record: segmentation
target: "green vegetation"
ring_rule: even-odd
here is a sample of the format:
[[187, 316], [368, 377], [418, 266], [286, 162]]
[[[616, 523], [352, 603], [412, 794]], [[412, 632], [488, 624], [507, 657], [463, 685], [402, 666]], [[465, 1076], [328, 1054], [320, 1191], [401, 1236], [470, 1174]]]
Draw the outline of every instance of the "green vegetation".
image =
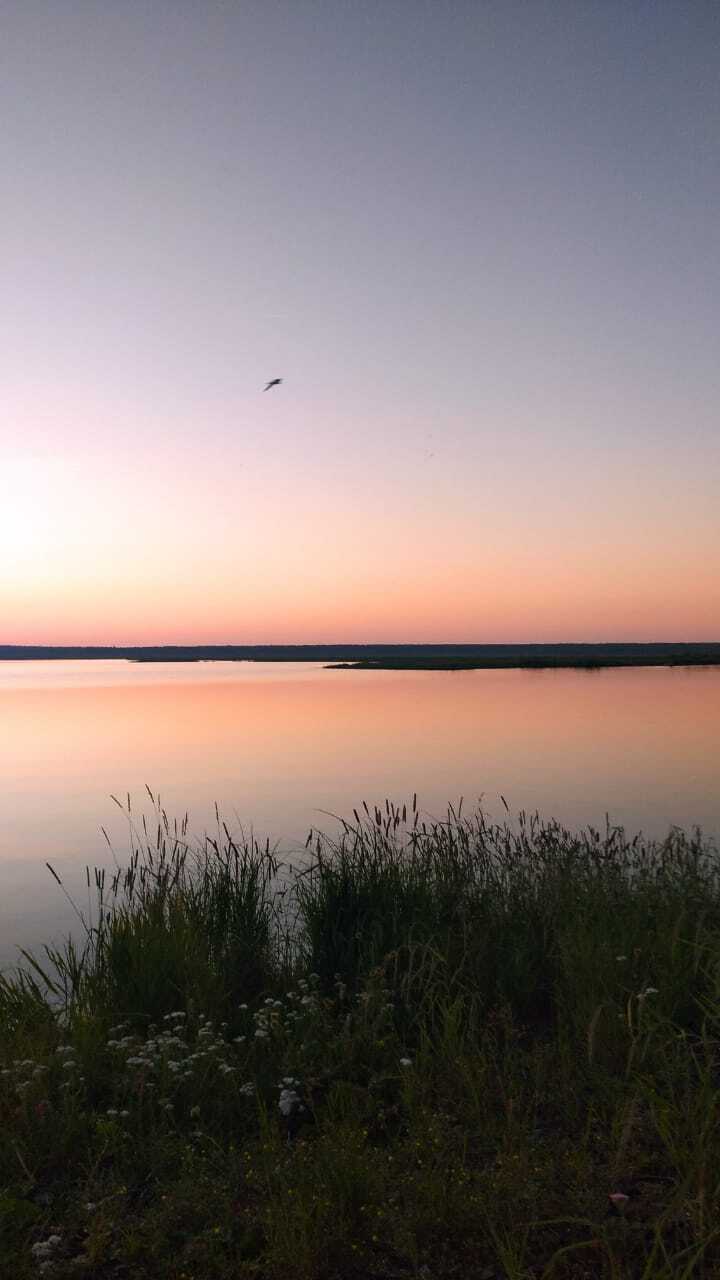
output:
[[271, 849], [233, 840], [226, 828], [196, 849], [160, 810], [156, 830], [134, 825], [130, 865], [107, 884], [97, 874], [98, 912], [81, 945], [50, 949], [0, 985], [0, 1274], [19, 1280], [37, 1276], [189, 1279], [359, 1277], [658, 1280], [720, 1276], [720, 863], [712, 842], [675, 831], [657, 845], [613, 829], [575, 833], [524, 815], [511, 828], [453, 811], [434, 824], [387, 804], [342, 823], [338, 839], [313, 835], [302, 874], [279, 867]]

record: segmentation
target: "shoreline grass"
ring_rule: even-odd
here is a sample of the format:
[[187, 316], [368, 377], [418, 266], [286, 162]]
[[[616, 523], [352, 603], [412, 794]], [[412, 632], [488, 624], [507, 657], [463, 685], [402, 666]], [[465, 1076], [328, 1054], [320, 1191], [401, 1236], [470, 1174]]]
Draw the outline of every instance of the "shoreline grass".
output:
[[85, 922], [84, 940], [23, 957], [23, 970], [0, 981], [0, 1275], [191, 1280], [255, 1277], [331, 1280], [336, 1277], [612, 1278], [653, 1280], [720, 1276], [720, 864], [715, 844], [695, 831], [652, 842], [614, 828], [573, 832], [529, 814], [506, 826], [452, 807], [442, 821], [423, 822], [415, 804], [398, 809], [387, 801], [342, 820], [336, 837], [313, 832], [303, 868], [282, 867], [270, 846], [237, 839], [222, 825], [198, 847], [161, 809], [136, 824], [128, 806], [132, 845], [129, 862], [107, 881], [96, 872], [97, 916]]

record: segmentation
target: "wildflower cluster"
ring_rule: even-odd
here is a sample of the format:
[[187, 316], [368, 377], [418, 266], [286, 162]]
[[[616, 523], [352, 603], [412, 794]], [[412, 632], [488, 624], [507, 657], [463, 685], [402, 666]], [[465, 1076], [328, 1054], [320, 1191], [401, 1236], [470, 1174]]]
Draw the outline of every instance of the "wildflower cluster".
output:
[[319, 976], [313, 972], [308, 979], [300, 979], [297, 983], [298, 990], [289, 991], [284, 999], [266, 998], [262, 1007], [252, 1016], [255, 1024], [254, 1038], [261, 1041], [291, 1035], [298, 1024], [317, 1011], [321, 1005], [318, 990]]
[[44, 1273], [52, 1270], [55, 1259], [57, 1255], [57, 1251], [62, 1242], [61, 1236], [57, 1234], [52, 1234], [46, 1240], [37, 1242], [33, 1244], [30, 1251], [33, 1259], [39, 1266], [40, 1273]]
[[278, 1106], [281, 1116], [286, 1119], [291, 1119], [294, 1115], [306, 1111], [301, 1096], [296, 1090], [302, 1085], [300, 1081], [292, 1076], [283, 1077], [279, 1085], [280, 1095]]

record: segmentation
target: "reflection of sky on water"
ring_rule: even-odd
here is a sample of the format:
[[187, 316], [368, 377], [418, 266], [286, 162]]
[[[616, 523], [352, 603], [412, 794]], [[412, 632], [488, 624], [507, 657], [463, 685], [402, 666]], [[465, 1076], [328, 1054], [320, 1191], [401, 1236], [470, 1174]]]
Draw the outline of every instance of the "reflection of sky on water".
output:
[[390, 797], [401, 803], [417, 791], [422, 809], [436, 815], [462, 795], [469, 807], [482, 795], [493, 817], [502, 817], [501, 792], [513, 811], [536, 808], [567, 823], [603, 825], [606, 809], [614, 822], [662, 836], [671, 823], [720, 831], [717, 761], [720, 757], [720, 669], [654, 669], [584, 672], [487, 671], [446, 673], [328, 671], [314, 664], [203, 664], [148, 666], [108, 662], [0, 663], [0, 964], [11, 959], [15, 942], [36, 944], [73, 923], [70, 908], [44, 865], [49, 859], [87, 910], [84, 864], [112, 865], [99, 827], [106, 826], [121, 862], [128, 847], [126, 823], [109, 796], [130, 793], [136, 810], [151, 810], [143, 788], [149, 783], [171, 816], [191, 813], [190, 830], [199, 833], [213, 825], [216, 799], [231, 826], [242, 824], [279, 841], [287, 856], [300, 847], [311, 825], [333, 828], [327, 813], [348, 814], [353, 806]]

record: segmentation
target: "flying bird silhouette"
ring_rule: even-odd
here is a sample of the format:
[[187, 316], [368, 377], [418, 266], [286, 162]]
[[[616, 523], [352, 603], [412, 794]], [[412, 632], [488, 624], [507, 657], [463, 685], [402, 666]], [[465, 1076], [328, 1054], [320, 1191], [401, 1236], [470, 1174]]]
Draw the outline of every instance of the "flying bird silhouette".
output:
[[281, 384], [283, 380], [282, 378], [274, 378], [268, 382], [264, 389], [265, 393], [266, 392], [273, 387]]

